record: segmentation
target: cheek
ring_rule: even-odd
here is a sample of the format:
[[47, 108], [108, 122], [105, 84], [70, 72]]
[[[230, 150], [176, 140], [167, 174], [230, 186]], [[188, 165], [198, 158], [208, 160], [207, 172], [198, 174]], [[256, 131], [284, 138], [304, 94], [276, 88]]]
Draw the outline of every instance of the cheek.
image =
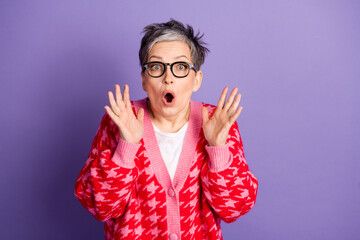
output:
[[146, 88], [146, 86], [145, 81], [142, 81], [142, 87], [145, 92], [147, 91]]
[[162, 95], [161, 94], [160, 91], [161, 93], [161, 86], [159, 86], [156, 84], [150, 82], [146, 82], [145, 85], [145, 89], [147, 90], [145, 90], [149, 96], [151, 95], [155, 97], [158, 96]]
[[184, 89], [186, 89], [188, 91], [192, 91], [195, 85], [195, 79], [189, 79], [185, 86], [184, 85]]
[[154, 87], [152, 85], [154, 84], [149, 80], [151, 79], [149, 79], [145, 77], [144, 79], [143, 77], [142, 86], [145, 91], [148, 91]]

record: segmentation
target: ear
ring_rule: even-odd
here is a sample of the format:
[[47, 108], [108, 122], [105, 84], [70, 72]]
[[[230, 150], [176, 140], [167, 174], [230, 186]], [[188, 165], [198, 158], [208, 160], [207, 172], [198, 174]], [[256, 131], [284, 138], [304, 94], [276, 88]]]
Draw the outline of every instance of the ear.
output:
[[145, 92], [146, 92], [145, 76], [145, 72], [141, 72], [142, 82], [142, 87]]
[[197, 70], [194, 80], [194, 84], [192, 92], [194, 92], [198, 91], [199, 87], [200, 88], [202, 81], [203, 74], [201, 70], [199, 70], [198, 72]]

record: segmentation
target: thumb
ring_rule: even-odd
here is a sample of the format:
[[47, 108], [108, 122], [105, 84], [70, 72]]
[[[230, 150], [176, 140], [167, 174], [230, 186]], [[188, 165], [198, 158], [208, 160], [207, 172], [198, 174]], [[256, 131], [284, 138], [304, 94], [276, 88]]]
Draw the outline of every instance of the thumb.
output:
[[202, 109], [202, 115], [203, 123], [206, 123], [209, 119], [209, 113], [207, 107], [203, 106]]
[[144, 109], [142, 108], [140, 108], [137, 113], [137, 117], [140, 121], [142, 124], [144, 117]]

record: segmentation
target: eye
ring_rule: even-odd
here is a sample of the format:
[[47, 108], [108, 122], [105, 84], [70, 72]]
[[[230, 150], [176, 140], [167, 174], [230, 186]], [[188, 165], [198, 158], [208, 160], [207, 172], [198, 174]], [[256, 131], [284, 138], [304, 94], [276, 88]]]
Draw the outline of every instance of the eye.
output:
[[156, 71], [163, 69], [161, 68], [163, 67], [159, 64], [153, 63], [155, 64], [151, 64], [150, 66], [151, 70]]
[[188, 66], [187, 64], [183, 63], [180, 63], [176, 64], [176, 69], [182, 71], [187, 70]]

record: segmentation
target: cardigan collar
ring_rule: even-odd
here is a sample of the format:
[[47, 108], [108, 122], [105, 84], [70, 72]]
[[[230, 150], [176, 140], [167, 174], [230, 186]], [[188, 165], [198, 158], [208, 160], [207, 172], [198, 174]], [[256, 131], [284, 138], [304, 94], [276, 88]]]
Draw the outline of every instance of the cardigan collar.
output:
[[143, 136], [144, 146], [151, 164], [151, 167], [155, 174], [155, 175], [159, 182], [165, 190], [172, 188], [178, 193], [184, 185], [186, 179], [189, 174], [192, 161], [196, 158], [195, 152], [202, 124], [201, 110], [202, 104], [191, 100], [190, 105], [190, 113], [187, 130], [185, 136], [184, 141], [179, 160], [174, 178], [172, 182], [166, 167], [165, 163], [162, 158], [159, 147], [157, 143], [153, 126], [151, 121], [150, 114], [147, 108], [147, 98], [134, 102], [136, 113], [141, 106], [144, 110], [144, 132]]

